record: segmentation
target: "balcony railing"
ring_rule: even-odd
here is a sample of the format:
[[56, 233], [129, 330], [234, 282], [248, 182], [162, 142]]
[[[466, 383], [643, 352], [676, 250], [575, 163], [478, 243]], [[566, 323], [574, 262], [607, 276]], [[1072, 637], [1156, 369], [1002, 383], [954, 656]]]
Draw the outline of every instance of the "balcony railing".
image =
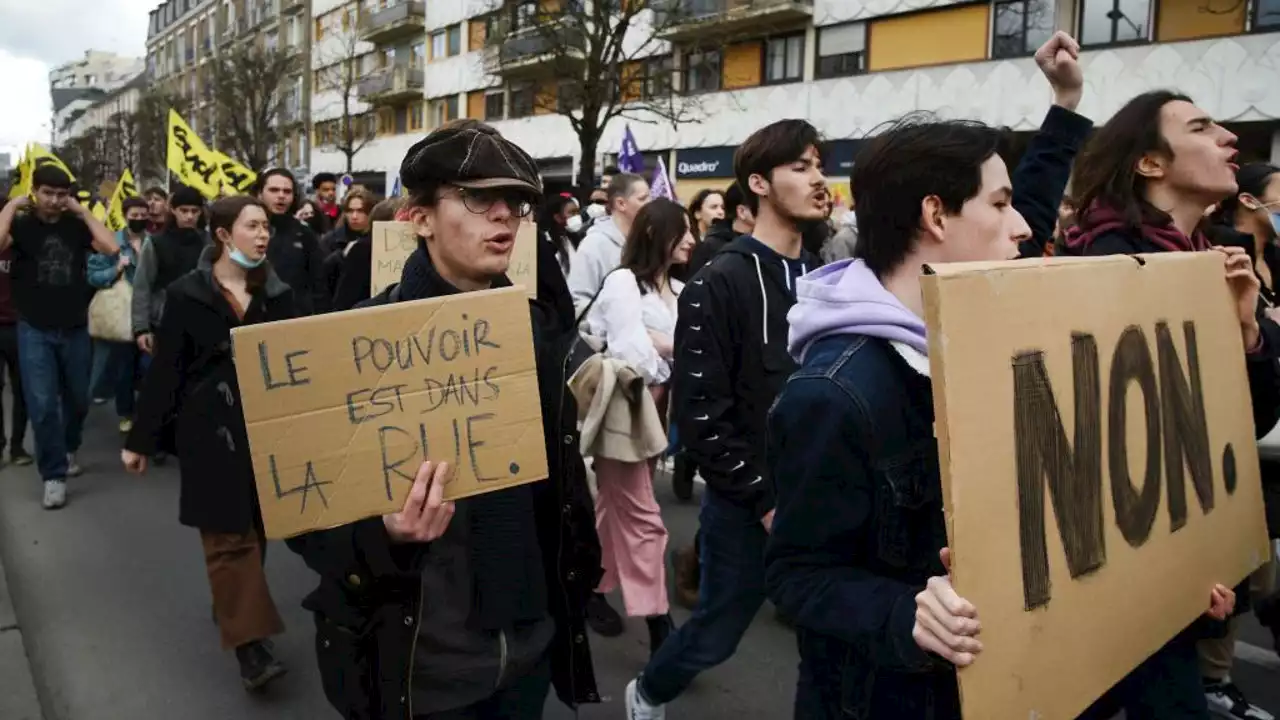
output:
[[372, 103], [382, 103], [422, 96], [424, 87], [424, 73], [422, 69], [399, 65], [376, 71], [361, 79], [357, 87], [357, 92], [360, 99]]
[[570, 70], [569, 65], [577, 65], [584, 61], [586, 48], [586, 38], [581, 28], [574, 25], [560, 23], [558, 18], [551, 18], [541, 24], [512, 32], [502, 31], [506, 38], [488, 49], [488, 60], [492, 68], [506, 76], [533, 75], [546, 72], [566, 72]]
[[306, 5], [305, 0], [281, 0], [281, 11], [283, 14], [287, 14], [304, 9]]
[[713, 36], [718, 37], [776, 31], [779, 25], [802, 22], [811, 18], [813, 13], [813, 0], [654, 0], [655, 29], [658, 36], [671, 41], [689, 41]]
[[425, 3], [421, 0], [410, 0], [379, 11], [370, 13], [362, 13], [360, 21], [361, 38], [366, 41], [379, 44], [394, 40], [409, 35], [421, 34], [425, 32]]

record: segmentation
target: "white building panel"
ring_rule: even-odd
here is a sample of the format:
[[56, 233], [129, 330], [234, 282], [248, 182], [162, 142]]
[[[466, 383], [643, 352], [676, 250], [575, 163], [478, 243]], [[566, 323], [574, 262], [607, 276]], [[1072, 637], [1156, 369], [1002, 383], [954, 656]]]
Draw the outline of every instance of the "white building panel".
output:
[[[712, 94], [698, 99], [700, 120], [673, 127], [668, 123], [629, 121], [638, 144], [643, 150], [736, 145], [762, 125], [788, 117], [809, 118], [829, 139], [862, 137], [883, 124], [915, 110], [931, 111], [946, 117], [970, 118], [1025, 131], [1038, 127], [1051, 101], [1050, 89], [1030, 57], [897, 71]], [[1280, 33], [1260, 33], [1223, 38], [1086, 51], [1081, 55], [1087, 84], [1080, 111], [1100, 124], [1133, 96], [1151, 89], [1172, 88], [1188, 93], [1201, 107], [1222, 121], [1280, 120]], [[501, 131], [536, 157], [578, 156], [578, 143], [566, 119], [557, 114], [494, 123]], [[421, 135], [386, 139], [366, 148], [356, 162], [360, 169], [385, 169], [398, 165], [406, 148]], [[610, 124], [598, 147], [601, 153], [616, 151], [627, 120], [617, 119]], [[319, 152], [312, 162], [315, 169], [332, 169], [332, 161]]]

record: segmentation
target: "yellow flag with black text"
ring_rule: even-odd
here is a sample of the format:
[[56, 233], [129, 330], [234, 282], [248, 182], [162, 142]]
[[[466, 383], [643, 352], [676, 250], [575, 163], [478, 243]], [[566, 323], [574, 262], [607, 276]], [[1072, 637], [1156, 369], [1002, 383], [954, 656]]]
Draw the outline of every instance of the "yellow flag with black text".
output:
[[218, 197], [223, 180], [220, 167], [215, 153], [208, 148], [175, 111], [171, 109], [169, 113], [168, 128], [167, 167], [182, 183], [195, 189], [209, 200]]
[[217, 150], [211, 150], [217, 161], [222, 177], [223, 188], [226, 194], [250, 194], [257, 177], [256, 172]]
[[33, 173], [39, 168], [47, 166], [54, 166], [64, 171], [73, 183], [76, 178], [67, 165], [51, 152], [38, 145], [29, 144], [24, 155], [24, 160], [19, 164], [18, 177], [11, 187], [9, 197], [14, 198], [29, 194], [32, 190], [31, 181]]
[[124, 200], [138, 195], [135, 181], [130, 170], [126, 168], [117, 182], [108, 206], [106, 225], [111, 231], [119, 231], [127, 225], [123, 208]]

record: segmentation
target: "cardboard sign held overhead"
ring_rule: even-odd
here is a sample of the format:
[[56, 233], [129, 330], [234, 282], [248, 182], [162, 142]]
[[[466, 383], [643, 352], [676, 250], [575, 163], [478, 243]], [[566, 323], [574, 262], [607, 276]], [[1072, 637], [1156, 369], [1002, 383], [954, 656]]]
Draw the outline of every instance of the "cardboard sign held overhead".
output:
[[[417, 247], [418, 239], [413, 224], [408, 222], [374, 222], [372, 233], [373, 250], [372, 254], [371, 291], [375, 296], [387, 287], [400, 281], [405, 261]], [[532, 222], [521, 222], [511, 254], [507, 275], [513, 284], [524, 288], [528, 297], [536, 298], [537, 245], [537, 228]]]
[[509, 288], [236, 328], [232, 334], [238, 378], [266, 535], [275, 540], [400, 510], [422, 460], [447, 461], [454, 470], [444, 497], [456, 499], [544, 479], [547, 469], [528, 304], [523, 292]]
[[371, 235], [372, 251], [371, 286], [372, 296], [376, 296], [386, 288], [400, 281], [405, 261], [417, 247], [418, 237], [412, 222], [374, 222]]
[[1219, 253], [1171, 253], [1149, 256], [940, 265], [922, 278], [943, 490], [955, 589], [979, 611], [984, 649], [973, 665], [959, 672], [964, 717], [1070, 720], [1209, 608], [1213, 584], [1234, 585], [1268, 558], [1268, 549], [1243, 343]]

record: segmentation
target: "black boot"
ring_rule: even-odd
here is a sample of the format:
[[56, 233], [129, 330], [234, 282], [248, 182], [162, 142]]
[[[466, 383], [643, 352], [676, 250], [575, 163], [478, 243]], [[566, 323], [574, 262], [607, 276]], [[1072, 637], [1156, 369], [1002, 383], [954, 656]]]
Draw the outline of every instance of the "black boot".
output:
[[240, 673], [245, 689], [252, 692], [261, 689], [273, 680], [283, 675], [287, 672], [285, 667], [275, 659], [265, 643], [261, 641], [254, 641], [236, 648], [236, 656], [240, 666]]
[[693, 493], [693, 482], [697, 467], [687, 459], [687, 453], [681, 452], [675, 455], [672, 479], [673, 491], [677, 498], [683, 501], [691, 500]]
[[605, 595], [593, 592], [585, 607], [587, 624], [598, 634], [605, 637], [618, 637], [624, 632], [623, 620], [619, 613], [610, 606]]
[[646, 622], [648, 627], [650, 642], [650, 649], [651, 659], [675, 628], [673, 620], [669, 614], [665, 614], [646, 617]]

